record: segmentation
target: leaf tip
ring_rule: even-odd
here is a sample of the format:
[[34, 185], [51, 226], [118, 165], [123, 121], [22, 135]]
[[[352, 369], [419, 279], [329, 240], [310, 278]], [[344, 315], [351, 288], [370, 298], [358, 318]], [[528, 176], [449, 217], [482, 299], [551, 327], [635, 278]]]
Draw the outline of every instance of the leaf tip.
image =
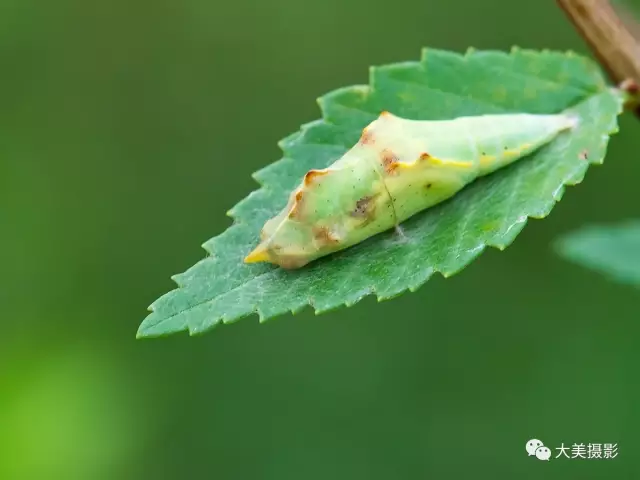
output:
[[146, 320], [141, 323], [141, 324], [136, 332], [135, 339], [138, 340], [147, 339], [153, 336], [154, 335], [149, 335], [147, 329]]

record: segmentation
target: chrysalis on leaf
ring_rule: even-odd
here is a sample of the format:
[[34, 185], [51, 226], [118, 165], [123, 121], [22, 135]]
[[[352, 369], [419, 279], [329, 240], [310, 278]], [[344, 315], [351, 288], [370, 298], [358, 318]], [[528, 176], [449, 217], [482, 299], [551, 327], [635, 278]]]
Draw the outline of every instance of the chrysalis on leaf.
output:
[[269, 262], [288, 269], [298, 268], [318, 258], [351, 246], [379, 233], [398, 226], [409, 217], [449, 198], [478, 177], [491, 173], [531, 153], [553, 139], [562, 131], [576, 126], [576, 119], [567, 115], [508, 114], [473, 116], [441, 121], [422, 121], [405, 119], [384, 111], [378, 118], [364, 129], [360, 141], [327, 169], [308, 171], [299, 186], [291, 193], [286, 207], [276, 216], [266, 222], [261, 233], [261, 242], [245, 259], [246, 263]]

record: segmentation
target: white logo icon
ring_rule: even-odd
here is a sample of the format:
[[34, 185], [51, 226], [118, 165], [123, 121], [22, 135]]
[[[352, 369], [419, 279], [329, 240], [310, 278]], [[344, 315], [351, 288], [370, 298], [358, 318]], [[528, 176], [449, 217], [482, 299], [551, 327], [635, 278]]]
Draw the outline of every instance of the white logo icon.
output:
[[544, 460], [549, 461], [551, 455], [551, 451], [548, 447], [542, 446], [541, 446], [536, 449], [535, 453], [536, 457], [540, 460]]
[[536, 451], [539, 447], [543, 447], [543, 443], [539, 440], [535, 439], [532, 439], [527, 442], [526, 447], [526, 452], [527, 450], [529, 456], [533, 456], [536, 455]]

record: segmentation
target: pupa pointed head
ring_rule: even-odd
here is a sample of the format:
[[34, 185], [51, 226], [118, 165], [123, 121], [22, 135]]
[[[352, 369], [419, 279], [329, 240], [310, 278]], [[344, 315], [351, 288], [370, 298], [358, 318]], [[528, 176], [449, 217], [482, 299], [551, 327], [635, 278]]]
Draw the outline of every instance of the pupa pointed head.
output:
[[271, 262], [269, 252], [264, 243], [261, 243], [245, 257], [244, 262], [248, 264], [255, 263], [267, 262]]
[[263, 232], [266, 234], [257, 247], [246, 256], [245, 263], [256, 263], [265, 262], [274, 264], [286, 269], [293, 269], [302, 267], [314, 259], [317, 252], [313, 243], [309, 241], [310, 229], [307, 225], [291, 220], [287, 215], [282, 218], [275, 217], [269, 227]]
[[271, 263], [279, 266], [285, 269], [297, 269], [309, 263], [313, 258], [302, 252], [297, 252], [290, 249], [275, 249], [267, 247], [264, 242], [263, 242], [245, 257], [244, 262], [248, 264], [255, 263]]

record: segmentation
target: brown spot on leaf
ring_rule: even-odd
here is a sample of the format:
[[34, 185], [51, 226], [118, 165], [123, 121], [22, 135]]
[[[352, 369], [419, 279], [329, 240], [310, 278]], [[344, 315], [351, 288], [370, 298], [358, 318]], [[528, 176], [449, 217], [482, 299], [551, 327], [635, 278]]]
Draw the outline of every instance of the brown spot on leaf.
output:
[[423, 161], [427, 160], [431, 158], [431, 155], [425, 152], [423, 152], [422, 154], [421, 152], [419, 159]]
[[579, 153], [579, 158], [582, 160], [588, 160], [588, 151], [585, 149]]
[[425, 185], [425, 189], [429, 190], [430, 189], [431, 189], [433, 185], [432, 183], [428, 183]]

